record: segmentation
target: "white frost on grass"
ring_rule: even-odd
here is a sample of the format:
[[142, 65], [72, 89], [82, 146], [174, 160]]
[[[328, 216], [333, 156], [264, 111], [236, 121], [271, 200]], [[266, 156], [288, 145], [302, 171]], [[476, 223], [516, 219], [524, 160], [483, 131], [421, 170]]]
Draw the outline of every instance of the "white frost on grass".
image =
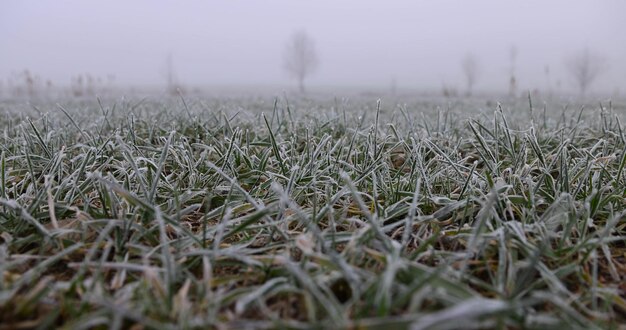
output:
[[421, 317], [419, 320], [411, 325], [411, 330], [457, 329], [466, 328], [474, 322], [483, 317], [490, 316], [510, 309], [510, 305], [503, 301], [491, 299], [479, 298], [474, 298], [465, 301], [454, 306], [432, 314]]

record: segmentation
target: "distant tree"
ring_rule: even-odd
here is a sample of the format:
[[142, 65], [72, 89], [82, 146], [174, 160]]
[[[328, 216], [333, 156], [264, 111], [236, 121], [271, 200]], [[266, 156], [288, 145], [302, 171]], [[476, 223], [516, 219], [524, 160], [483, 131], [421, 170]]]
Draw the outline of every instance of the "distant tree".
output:
[[72, 77], [71, 84], [71, 91], [74, 97], [79, 97], [83, 96], [84, 92], [83, 79], [82, 75], [79, 74], [78, 76], [74, 77]]
[[23, 75], [24, 82], [26, 87], [27, 93], [29, 97], [33, 97], [35, 94], [36, 83], [36, 79], [33, 75], [29, 70], [24, 70]]
[[545, 65], [544, 68], [544, 72], [546, 83], [545, 83], [548, 95], [552, 95], [552, 83], [550, 66], [549, 65]]
[[444, 83], [442, 87], [442, 93], [444, 97], [448, 98], [453, 97], [457, 97], [458, 95], [458, 93], [456, 87], [452, 86], [449, 86]]
[[565, 60], [566, 67], [570, 75], [578, 86], [579, 90], [581, 96], [585, 94], [592, 83], [602, 74], [606, 71], [608, 67], [604, 57], [598, 54], [591, 52], [587, 47], [576, 54]]
[[284, 68], [290, 76], [297, 80], [300, 92], [305, 93], [304, 79], [317, 69], [318, 63], [318, 59], [313, 39], [309, 37], [305, 31], [298, 31], [291, 36], [286, 45], [284, 53]]
[[166, 80], [166, 88], [168, 93], [172, 95], [177, 95], [181, 88], [177, 81], [176, 74], [174, 66], [172, 54], [170, 52], [167, 57], [163, 74]]
[[471, 54], [467, 54], [463, 59], [461, 63], [463, 73], [465, 77], [467, 86], [467, 90], [466, 95], [471, 97], [473, 90], [473, 88], [476, 82], [479, 71], [479, 65], [478, 61], [475, 56]]
[[509, 96], [513, 97], [514, 96], [516, 95], [517, 89], [517, 81], [515, 73], [516, 65], [516, 61], [518, 53], [517, 49], [515, 46], [511, 46], [509, 50], [510, 67], [509, 90]]

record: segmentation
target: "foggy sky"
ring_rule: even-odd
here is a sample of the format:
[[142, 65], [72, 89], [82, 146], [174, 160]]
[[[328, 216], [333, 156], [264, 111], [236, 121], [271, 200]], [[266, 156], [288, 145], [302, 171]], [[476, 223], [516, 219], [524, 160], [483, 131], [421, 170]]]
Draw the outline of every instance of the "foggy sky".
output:
[[[477, 90], [504, 90], [508, 88], [509, 50], [512, 45], [518, 49], [517, 72], [520, 89], [546, 88], [549, 82], [554, 90], [559, 81], [563, 90], [575, 88], [565, 71], [563, 60], [572, 53], [587, 47], [605, 56], [611, 68], [591, 89], [626, 92], [626, 2], [617, 0], [597, 1], [510, 1], [506, 0], [454, 1], [366, 1], [362, 0], [322, 1], [275, 0], [257, 1], [228, 0], [220, 1], [170, 1], [2, 0], [0, 4], [0, 79], [5, 80], [11, 73], [27, 69], [58, 84], [68, 84], [72, 76], [86, 72], [104, 78], [113, 73], [120, 85], [161, 85], [165, 83], [164, 72], [167, 55], [171, 53], [178, 81], [186, 85], [261, 85], [290, 86], [295, 84], [282, 68], [282, 56], [286, 41], [293, 32], [304, 28], [315, 41], [320, 61], [319, 69], [307, 82], [311, 86], [387, 87], [394, 77], [399, 88], [439, 89], [444, 84], [464, 90], [460, 62], [468, 52], [476, 55], [482, 65], [476, 86]], [[550, 82], [544, 72], [546, 65], [550, 70]]]

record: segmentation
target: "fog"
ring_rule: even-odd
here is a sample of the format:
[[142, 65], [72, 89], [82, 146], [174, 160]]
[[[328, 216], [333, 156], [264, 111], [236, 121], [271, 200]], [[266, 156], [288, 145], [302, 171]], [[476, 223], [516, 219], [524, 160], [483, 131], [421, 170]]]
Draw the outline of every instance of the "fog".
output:
[[283, 53], [287, 40], [295, 31], [304, 30], [314, 39], [320, 68], [306, 80], [311, 89], [325, 87], [387, 88], [394, 79], [399, 89], [441, 90], [443, 85], [465, 89], [460, 62], [467, 53], [474, 53], [479, 63], [476, 91], [507, 91], [509, 82], [511, 46], [517, 49], [515, 72], [520, 90], [551, 89], [567, 91], [576, 88], [564, 65], [564, 59], [585, 48], [603, 55], [609, 68], [590, 88], [597, 92], [626, 92], [626, 1], [611, 1], [366, 1], [362, 0], [326, 1], [269, 0], [265, 1], [167, 1], [3, 0], [0, 5], [0, 79], [4, 81], [26, 69], [57, 85], [67, 85], [74, 76], [87, 73], [110, 80], [121, 86], [161, 86], [165, 84], [166, 60], [170, 54], [178, 82], [186, 86], [267, 86], [279, 88], [291, 88], [296, 84], [283, 70]]

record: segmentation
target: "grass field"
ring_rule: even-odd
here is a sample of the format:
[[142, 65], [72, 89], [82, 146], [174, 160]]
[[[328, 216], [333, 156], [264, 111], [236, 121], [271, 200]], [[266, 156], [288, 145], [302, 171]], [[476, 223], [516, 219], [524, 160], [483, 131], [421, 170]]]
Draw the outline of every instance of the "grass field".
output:
[[626, 109], [623, 103], [596, 102], [588, 107], [534, 104], [528, 99], [501, 104], [480, 102], [410, 102], [403, 104], [372, 100], [225, 99], [119, 100], [46, 103], [34, 107], [14, 101], [0, 105], [0, 329], [26, 328], [239, 329], [257, 328], [460, 329], [624, 329], [626, 318], [626, 138], [623, 125]]

